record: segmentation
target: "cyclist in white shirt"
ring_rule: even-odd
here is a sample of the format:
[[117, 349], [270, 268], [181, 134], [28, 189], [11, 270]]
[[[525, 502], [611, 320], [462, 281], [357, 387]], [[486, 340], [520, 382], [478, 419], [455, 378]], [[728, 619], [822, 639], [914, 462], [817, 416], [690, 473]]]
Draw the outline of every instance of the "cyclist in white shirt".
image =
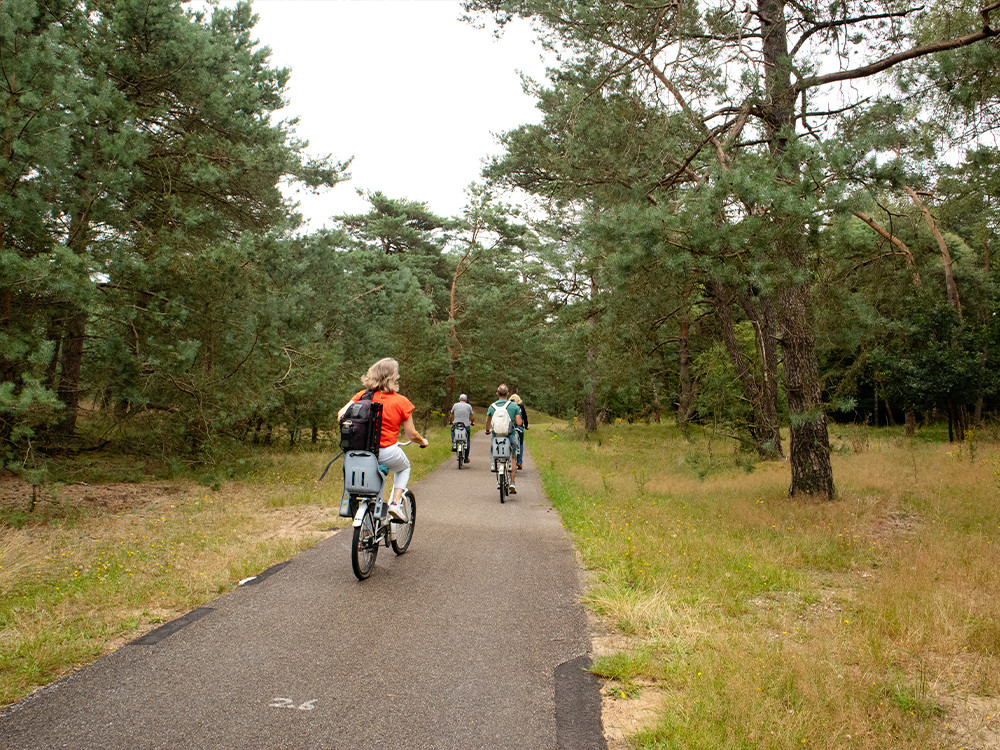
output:
[[468, 402], [468, 398], [466, 394], [461, 394], [458, 402], [454, 404], [450, 411], [451, 430], [453, 447], [452, 450], [456, 451], [455, 440], [455, 425], [459, 423], [466, 425], [469, 439], [466, 441], [465, 448], [464, 462], [469, 463], [469, 453], [471, 442], [471, 428], [474, 424], [474, 414], [472, 406]]

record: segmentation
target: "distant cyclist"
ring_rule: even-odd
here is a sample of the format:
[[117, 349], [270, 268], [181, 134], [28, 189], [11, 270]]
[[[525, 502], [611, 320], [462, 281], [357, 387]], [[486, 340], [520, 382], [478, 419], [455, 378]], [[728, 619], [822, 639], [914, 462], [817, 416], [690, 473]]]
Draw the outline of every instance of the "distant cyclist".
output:
[[526, 409], [520, 396], [515, 393], [510, 398], [519, 406], [522, 420], [522, 424], [515, 427], [518, 437], [518, 443], [516, 457], [516, 468], [521, 470], [525, 439], [524, 434], [528, 427], [528, 419]]
[[465, 443], [464, 462], [468, 464], [471, 439], [471, 428], [474, 424], [474, 414], [473, 409], [468, 402], [468, 398], [466, 394], [460, 394], [458, 402], [454, 404], [450, 411], [451, 431], [453, 450], [456, 451], [455, 442], [455, 424], [463, 424], [468, 428], [467, 431], [468, 438]]
[[[361, 381], [365, 388], [375, 391], [371, 400], [382, 404], [382, 417], [378, 461], [394, 472], [393, 491], [388, 510], [391, 517], [406, 521], [405, 513], [399, 501], [407, 485], [410, 472], [410, 463], [404, 451], [397, 443], [401, 427], [407, 438], [426, 448], [428, 443], [415, 428], [412, 417], [414, 406], [406, 397], [398, 393], [400, 376], [397, 360], [390, 358], [383, 358], [371, 366]], [[351, 403], [358, 401], [365, 392], [361, 390], [338, 412], [338, 420], [346, 412]]]
[[[520, 407], [509, 397], [510, 390], [506, 384], [499, 384], [496, 394], [499, 399], [491, 404], [487, 412], [486, 434], [491, 432], [492, 418], [497, 409], [506, 406], [506, 411], [510, 416], [512, 424], [516, 427], [522, 424]], [[518, 446], [518, 437], [516, 429], [512, 429], [509, 438], [511, 445], [511, 454], [515, 456]], [[515, 480], [517, 466], [512, 462], [509, 490], [510, 494], [516, 494]]]

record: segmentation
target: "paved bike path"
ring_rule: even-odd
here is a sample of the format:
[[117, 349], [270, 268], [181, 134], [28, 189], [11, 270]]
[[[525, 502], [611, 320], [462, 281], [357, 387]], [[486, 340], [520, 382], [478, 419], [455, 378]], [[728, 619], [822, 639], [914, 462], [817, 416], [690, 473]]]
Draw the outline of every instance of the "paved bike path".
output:
[[0, 713], [0, 749], [9, 750], [65, 748], [115, 750], [334, 749], [453, 750], [584, 750], [604, 748], [597, 681], [584, 670], [589, 647], [586, 617], [578, 603], [580, 584], [575, 553], [558, 517], [545, 498], [528, 452], [517, 482], [518, 493], [501, 506], [494, 475], [488, 472], [488, 444], [481, 432], [473, 438], [471, 463], [459, 471], [453, 459], [413, 486], [419, 509], [411, 550], [399, 558], [383, 546], [371, 578], [358, 583], [350, 570], [350, 528], [196, 611], [129, 644]]

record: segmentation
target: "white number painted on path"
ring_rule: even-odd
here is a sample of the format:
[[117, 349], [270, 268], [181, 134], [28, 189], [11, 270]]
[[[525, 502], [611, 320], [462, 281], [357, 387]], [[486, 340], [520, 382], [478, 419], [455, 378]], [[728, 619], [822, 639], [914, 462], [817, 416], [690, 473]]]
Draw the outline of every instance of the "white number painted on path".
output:
[[304, 711], [310, 711], [315, 709], [318, 699], [311, 699], [299, 705], [295, 705], [295, 701], [289, 698], [278, 697], [273, 699], [268, 707], [292, 709]]

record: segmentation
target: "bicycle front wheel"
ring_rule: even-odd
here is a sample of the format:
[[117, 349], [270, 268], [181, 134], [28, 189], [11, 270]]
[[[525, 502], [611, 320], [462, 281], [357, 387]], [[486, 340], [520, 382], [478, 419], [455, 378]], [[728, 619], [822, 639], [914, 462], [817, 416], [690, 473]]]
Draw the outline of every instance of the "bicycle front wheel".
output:
[[414, 494], [408, 488], [402, 496], [401, 501], [408, 520], [406, 523], [394, 523], [394, 531], [395, 535], [391, 542], [394, 552], [398, 555], [405, 553], [412, 539], [415, 524], [416, 512], [416, 504]]
[[374, 567], [379, 545], [375, 532], [375, 521], [372, 508], [370, 504], [363, 516], [361, 525], [353, 528], [352, 557], [352, 566], [355, 576], [360, 580], [366, 580], [371, 574]]

